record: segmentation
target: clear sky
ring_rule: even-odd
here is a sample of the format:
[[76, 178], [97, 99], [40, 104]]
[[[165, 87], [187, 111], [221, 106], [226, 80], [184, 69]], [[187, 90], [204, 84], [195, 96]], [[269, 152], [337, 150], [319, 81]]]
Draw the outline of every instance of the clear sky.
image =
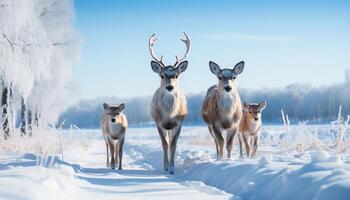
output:
[[217, 81], [213, 74], [209, 71], [208, 61], [213, 60], [222, 67], [231, 68], [236, 63], [243, 59], [246, 63], [244, 72], [238, 77], [238, 87], [257, 89], [269, 87], [282, 87], [295, 83], [310, 83], [315, 86], [321, 86], [344, 81], [344, 70], [350, 67], [350, 1], [328, 0], [330, 1], [316, 0], [266, 1], [262, 0], [250, 1], [238, 1], [230, 0], [220, 1], [198, 0], [180, 0], [176, 1], [156, 0], [149, 1], [133, 0], [75, 0], [76, 16], [76, 25], [84, 40], [81, 56], [81, 61], [73, 68], [73, 79], [79, 83], [82, 89], [81, 98], [93, 98], [103, 96], [130, 97], [151, 95], [159, 85], [160, 81], [158, 76], [151, 69], [150, 62], [151, 58], [148, 51], [148, 38], [154, 32], [158, 34], [160, 38], [155, 48], [158, 55], [164, 54], [165, 63], [173, 64], [175, 59], [174, 54], [182, 55], [185, 49], [183, 44], [179, 39], [183, 37], [182, 32], [186, 30], [192, 41], [192, 46], [189, 56], [189, 65], [186, 72], [180, 76], [180, 85], [186, 94], [202, 92]]

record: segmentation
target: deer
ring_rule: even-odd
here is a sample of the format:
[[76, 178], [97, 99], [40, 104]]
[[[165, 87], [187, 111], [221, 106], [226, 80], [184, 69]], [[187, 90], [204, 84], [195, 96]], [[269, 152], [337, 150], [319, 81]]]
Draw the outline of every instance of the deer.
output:
[[[106, 162], [107, 167], [111, 167], [111, 169], [115, 169], [116, 164], [118, 164], [118, 170], [122, 170], [123, 147], [125, 139], [125, 134], [128, 124], [126, 116], [122, 113], [125, 108], [124, 102], [117, 106], [115, 105], [110, 105], [104, 102], [103, 106], [103, 110], [101, 120], [101, 127], [106, 147], [106, 153], [107, 157]], [[109, 152], [111, 155], [111, 159], [109, 159]]]
[[[171, 65], [165, 65], [162, 60], [163, 56], [161, 56], [159, 60], [154, 53], [154, 47], [155, 43], [159, 38], [154, 34], [152, 34], [149, 40], [149, 51], [152, 58], [151, 65], [152, 70], [160, 76], [160, 85], [154, 94], [151, 104], [151, 115], [156, 125], [160, 137], [163, 150], [163, 167], [165, 173], [174, 174], [175, 168], [174, 162], [177, 143], [181, 130], [182, 124], [187, 114], [186, 99], [184, 93], [179, 86], [179, 75], [187, 69], [188, 63], [187, 58], [190, 48], [190, 39], [186, 33], [184, 33], [186, 39], [180, 39], [185, 43], [186, 49], [184, 56], [180, 59], [177, 55], [175, 56], [176, 60], [175, 64]], [[169, 150], [170, 152], [170, 162], [169, 159]]]
[[255, 157], [257, 151], [258, 145], [259, 140], [260, 130], [262, 126], [262, 112], [266, 107], [267, 104], [266, 101], [263, 101], [257, 104], [253, 103], [251, 103], [243, 102], [243, 115], [242, 119], [240, 123], [239, 132], [240, 157], [243, 158], [243, 147], [242, 143], [244, 143], [246, 148], [246, 154], [247, 158], [251, 158]]
[[210, 71], [218, 78], [218, 84], [211, 86], [207, 91], [202, 107], [202, 117], [208, 127], [210, 134], [214, 139], [216, 150], [217, 160], [222, 160], [224, 155], [224, 130], [226, 133], [226, 140], [227, 158], [230, 160], [234, 137], [238, 131], [240, 122], [242, 115], [242, 111], [241, 100], [237, 88], [236, 77], [243, 72], [244, 66], [244, 61], [241, 61], [235, 65], [233, 69], [225, 68], [221, 69], [219, 65], [210, 60], [209, 65]]

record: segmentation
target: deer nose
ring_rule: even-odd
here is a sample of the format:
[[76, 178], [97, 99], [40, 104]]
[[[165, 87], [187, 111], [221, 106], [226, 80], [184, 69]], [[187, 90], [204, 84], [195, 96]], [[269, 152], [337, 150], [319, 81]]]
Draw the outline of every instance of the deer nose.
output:
[[224, 89], [226, 92], [230, 92], [232, 89], [232, 87], [230, 86], [225, 86]]
[[260, 119], [257, 117], [255, 117], [254, 120], [257, 121]]
[[166, 86], [166, 89], [169, 91], [171, 91], [175, 88], [171, 85], [167, 85], [169, 86]]
[[114, 119], [113, 117], [111, 120], [112, 123], [115, 123], [116, 121], [115, 117]]

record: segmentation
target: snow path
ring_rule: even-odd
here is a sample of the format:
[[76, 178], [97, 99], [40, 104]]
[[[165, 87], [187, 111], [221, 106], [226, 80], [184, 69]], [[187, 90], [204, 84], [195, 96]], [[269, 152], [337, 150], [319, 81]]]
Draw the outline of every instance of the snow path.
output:
[[56, 157], [54, 161], [54, 167], [47, 168], [37, 166], [36, 156], [29, 154], [25, 154], [21, 158], [8, 156], [0, 160], [0, 183], [8, 183], [8, 188], [0, 187], [0, 199], [96, 199], [110, 199], [112, 198], [125, 199], [228, 199], [233, 196], [201, 184], [179, 181], [172, 177], [157, 172], [144, 169], [126, 154], [124, 154], [124, 160], [123, 170], [112, 170], [105, 167], [105, 147], [102, 140], [97, 140], [95, 144], [86, 152], [68, 152], [64, 161]]
[[[213, 141], [206, 127], [185, 127], [180, 135], [176, 157], [176, 168], [175, 175], [162, 174], [162, 160], [163, 154], [158, 134], [154, 128], [129, 129], [126, 138], [122, 171], [106, 168], [105, 146], [100, 130], [80, 130], [63, 134], [62, 141], [64, 152], [63, 159], [58, 155], [45, 160], [43, 164], [39, 164], [35, 155], [6, 152], [0, 154], [0, 199], [92, 199], [110, 199], [114, 198], [125, 199], [230, 199], [241, 200], [245, 199], [274, 200], [284, 199], [313, 200], [348, 200], [350, 195], [350, 155], [337, 153], [316, 148], [299, 152], [295, 150], [283, 151], [272, 137], [276, 128], [270, 129], [261, 139], [261, 146], [255, 159], [238, 159], [238, 145], [234, 145], [234, 153], [232, 159], [219, 161], [215, 161], [215, 150]], [[58, 141], [54, 140], [45, 142], [49, 145]], [[323, 140], [322, 133], [318, 140]], [[27, 144], [24, 140], [20, 146]], [[316, 128], [322, 132], [323, 129]]]
[[[94, 148], [90, 150], [83, 165], [86, 166], [80, 175], [80, 179], [85, 179], [89, 184], [86, 188], [104, 193], [112, 193], [114, 195], [124, 194], [128, 198], [135, 199], [139, 198], [142, 199], [146, 198], [167, 199], [171, 196], [177, 199], [227, 199], [231, 196], [220, 191], [214, 192], [201, 192], [192, 188], [184, 186], [187, 184], [178, 181], [170, 176], [167, 176], [160, 173], [144, 169], [134, 160], [129, 157], [127, 153], [124, 154], [123, 163], [123, 170], [112, 170], [105, 167], [106, 156], [104, 143], [100, 144], [96, 144]], [[77, 161], [82, 162], [79, 159]]]

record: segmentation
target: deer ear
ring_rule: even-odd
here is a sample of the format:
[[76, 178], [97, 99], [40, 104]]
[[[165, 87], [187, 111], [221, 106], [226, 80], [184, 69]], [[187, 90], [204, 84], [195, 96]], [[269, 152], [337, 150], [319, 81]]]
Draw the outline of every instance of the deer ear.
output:
[[107, 103], [103, 103], [103, 107], [105, 110], [109, 109], [109, 105]]
[[267, 104], [267, 102], [265, 101], [263, 101], [259, 103], [259, 110], [264, 110], [266, 108]]
[[180, 63], [179, 63], [177, 67], [178, 72], [180, 73], [184, 72], [187, 68], [188, 64], [188, 61], [184, 61]]
[[125, 105], [126, 104], [122, 103], [117, 107], [119, 107], [119, 111], [123, 111], [125, 109]]
[[209, 65], [211, 72], [217, 76], [218, 76], [219, 72], [220, 72], [220, 68], [219, 65], [212, 61], [211, 62], [210, 60]]
[[234, 68], [233, 71], [234, 73], [238, 75], [239, 74], [243, 72], [244, 66], [244, 61], [240, 61], [242, 62], [237, 63]]
[[249, 110], [249, 106], [250, 108], [249, 103], [245, 102], [244, 102], [243, 103], [243, 109], [245, 110]]
[[153, 71], [159, 74], [161, 73], [162, 69], [162, 65], [155, 61], [151, 61], [151, 66]]

